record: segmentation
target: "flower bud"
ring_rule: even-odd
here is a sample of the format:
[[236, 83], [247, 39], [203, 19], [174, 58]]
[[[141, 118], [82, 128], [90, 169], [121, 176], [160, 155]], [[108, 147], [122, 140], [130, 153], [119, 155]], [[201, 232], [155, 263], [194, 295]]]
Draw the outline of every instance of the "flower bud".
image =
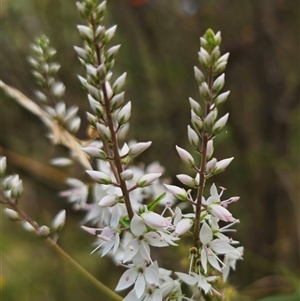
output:
[[109, 61], [115, 59], [115, 58], [117, 55], [121, 46], [122, 45], [117, 45], [115, 46], [114, 46], [107, 50], [106, 55], [106, 60]]
[[58, 212], [58, 213], [54, 218], [52, 222], [51, 228], [55, 231], [61, 231], [65, 223], [66, 217], [66, 210], [62, 210]]
[[194, 74], [195, 78], [199, 85], [200, 84], [203, 82], [204, 82], [205, 78], [203, 73], [202, 72], [198, 67], [194, 66]]
[[184, 234], [190, 230], [193, 224], [193, 220], [186, 218], [182, 219], [181, 219], [176, 226], [175, 231], [176, 236], [180, 236]]
[[202, 82], [202, 83], [199, 87], [199, 91], [201, 96], [205, 102], [209, 102], [211, 94], [207, 83], [206, 82]]
[[79, 130], [81, 122], [81, 120], [79, 116], [74, 117], [73, 119], [68, 122], [67, 127], [71, 133], [75, 133]]
[[208, 160], [212, 157], [214, 149], [213, 145], [213, 141], [212, 139], [207, 142], [206, 158]]
[[198, 181], [196, 179], [189, 176], [185, 174], [180, 174], [176, 175], [176, 176], [180, 182], [189, 187], [193, 188], [199, 185]]
[[125, 124], [130, 118], [131, 114], [131, 102], [129, 101], [119, 112], [117, 118], [118, 123], [121, 125]]
[[111, 183], [111, 179], [110, 176], [102, 172], [98, 171], [90, 170], [86, 170], [86, 173], [97, 182], [101, 184], [109, 184]]
[[149, 148], [152, 143], [153, 142], [150, 141], [146, 142], [140, 142], [136, 144], [131, 147], [130, 147], [128, 155], [132, 157], [135, 156], [136, 156], [140, 154], [146, 150], [148, 148]]
[[78, 78], [83, 88], [87, 89], [87, 80], [84, 78], [78, 75]]
[[164, 184], [164, 185], [169, 192], [176, 198], [183, 201], [187, 200], [188, 196], [186, 191], [184, 189], [174, 185], [170, 185]]
[[89, 155], [97, 159], [100, 159], [105, 160], [107, 158], [107, 154], [103, 150], [96, 147], [90, 146], [86, 147], [83, 147], [82, 150]]
[[94, 79], [98, 78], [97, 77], [97, 68], [90, 64], [86, 64], [86, 71], [87, 75], [88, 75]]
[[125, 181], [131, 180], [133, 178], [134, 174], [132, 170], [131, 169], [127, 169], [123, 171], [120, 175], [121, 179]]
[[215, 98], [214, 102], [215, 106], [219, 106], [223, 104], [227, 99], [230, 93], [230, 91], [229, 91], [222, 93]]
[[217, 61], [219, 58], [221, 53], [220, 52], [219, 46], [216, 46], [211, 53], [211, 58], [213, 62]]
[[108, 195], [104, 196], [99, 202], [98, 205], [102, 207], [110, 207], [118, 203], [119, 199], [118, 196], [114, 195]]
[[89, 41], [93, 41], [93, 37], [94, 37], [92, 28], [91, 28], [87, 26], [81, 25], [77, 25], [77, 28], [79, 31], [80, 36], [84, 39]]
[[150, 185], [159, 178], [162, 174], [163, 173], [151, 173], [147, 174], [138, 179], [137, 184], [138, 187], [145, 187]]
[[229, 113], [226, 114], [217, 121], [214, 125], [212, 130], [214, 135], [216, 135], [220, 133], [224, 128], [226, 124], [228, 119]]
[[66, 113], [64, 117], [64, 122], [66, 122], [66, 123], [73, 119], [76, 115], [78, 111], [79, 108], [76, 106], [73, 106], [69, 107], [66, 111]]
[[107, 30], [106, 30], [104, 38], [104, 41], [106, 44], [109, 43], [115, 34], [117, 27], [115, 24], [114, 26], [113, 26]]
[[111, 99], [110, 104], [112, 110], [115, 110], [119, 108], [124, 102], [124, 100], [125, 92], [121, 92], [121, 93], [114, 95], [115, 96]]
[[114, 83], [112, 88], [114, 93], [115, 94], [120, 93], [123, 88], [125, 84], [127, 74], [126, 72], [124, 73], [119, 77], [117, 79]]
[[49, 163], [52, 165], [59, 166], [67, 166], [72, 164], [74, 162], [71, 159], [62, 157], [59, 157], [51, 159]]
[[3, 211], [6, 216], [13, 221], [20, 221], [22, 220], [18, 213], [15, 211], [9, 208], [5, 208]]
[[206, 163], [206, 165], [205, 170], [207, 174], [212, 174], [216, 166], [217, 161], [216, 158], [214, 158], [212, 159]]
[[4, 175], [6, 171], [7, 166], [7, 162], [6, 157], [2, 156], [0, 158], [0, 177], [4, 176]]
[[76, 46], [73, 47], [79, 57], [85, 61], [89, 60], [88, 59], [88, 56], [86, 50], [80, 47]]
[[225, 170], [234, 158], [235, 157], [231, 157], [231, 158], [224, 159], [218, 162], [217, 161], [216, 167], [214, 173], [215, 174], [219, 173]]
[[62, 98], [65, 92], [65, 88], [66, 89], [63, 83], [59, 82], [55, 82], [51, 87], [51, 90], [53, 94], [56, 98]]
[[217, 117], [217, 109], [212, 110], [205, 118], [204, 121], [204, 128], [208, 131], [210, 132], [212, 129], [214, 124]]
[[99, 132], [100, 137], [104, 138], [108, 140], [112, 139], [111, 138], [111, 133], [108, 127], [103, 124], [99, 123], [97, 123], [96, 125], [97, 129], [98, 134]]
[[200, 133], [200, 132], [203, 128], [204, 127], [204, 123], [200, 117], [196, 114], [195, 113], [192, 109], [191, 111], [191, 122], [193, 126], [196, 131], [196, 132]]
[[222, 74], [218, 77], [217, 78], [214, 82], [213, 84], [213, 88], [212, 86], [214, 92], [217, 93], [222, 89], [225, 83], [225, 75], [224, 73]]
[[202, 109], [200, 104], [192, 98], [190, 97], [189, 96], [189, 100], [191, 108], [198, 116], [201, 116], [202, 114]]
[[96, 127], [97, 121], [98, 120], [95, 116], [88, 112], [86, 112], [87, 119], [90, 124], [94, 127]]
[[95, 33], [95, 38], [97, 42], [101, 41], [105, 35], [105, 27], [101, 25], [99, 25], [96, 30]]
[[176, 145], [176, 149], [182, 161], [186, 164], [191, 167], [195, 165], [195, 163], [194, 159], [190, 153], [183, 149], [177, 146]]
[[188, 139], [193, 148], [198, 149], [199, 145], [200, 145], [200, 141], [198, 136], [196, 132], [188, 125]]
[[199, 52], [198, 53], [198, 57], [200, 64], [206, 68], [209, 68], [210, 63], [211, 59], [209, 53], [202, 47], [201, 47]]
[[17, 181], [14, 185], [11, 190], [11, 198], [15, 199], [19, 199], [23, 193], [24, 189], [23, 188], [23, 184], [22, 180]]
[[40, 235], [42, 237], [47, 238], [50, 234], [51, 233], [49, 227], [48, 227], [44, 225], [42, 226], [38, 229], [38, 235]]
[[104, 81], [107, 73], [106, 67], [104, 63], [103, 63], [95, 70], [97, 70], [97, 74], [100, 80], [103, 81]]
[[171, 226], [171, 222], [167, 219], [160, 215], [156, 213], [151, 211], [152, 212], [145, 212], [141, 214], [141, 218], [144, 220], [145, 224], [152, 228], [156, 229], [165, 228]]

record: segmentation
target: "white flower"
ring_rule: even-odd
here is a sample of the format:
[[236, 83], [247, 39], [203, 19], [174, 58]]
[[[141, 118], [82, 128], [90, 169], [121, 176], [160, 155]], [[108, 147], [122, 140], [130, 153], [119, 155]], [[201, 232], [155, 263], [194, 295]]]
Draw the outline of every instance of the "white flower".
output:
[[159, 275], [157, 267], [154, 263], [150, 265], [143, 258], [139, 256], [135, 256], [133, 259], [133, 264], [121, 277], [115, 290], [117, 291], [126, 289], [127, 288], [134, 284], [134, 292], [139, 299], [143, 294], [147, 285], [155, 286], [159, 285]]
[[230, 269], [231, 267], [234, 271], [235, 270], [236, 260], [242, 259], [243, 254], [243, 250], [244, 248], [242, 246], [237, 248], [232, 252], [230, 252], [225, 255], [224, 262], [225, 266], [222, 270], [223, 279], [225, 282], [229, 274]]
[[211, 284], [209, 282], [216, 280], [218, 277], [219, 276], [214, 276], [206, 277], [200, 273], [198, 274], [194, 272], [192, 272], [189, 274], [187, 274], [179, 272], [175, 272], [175, 273], [181, 280], [189, 285], [193, 286], [193, 285], [197, 284], [197, 287], [203, 290], [206, 294], [210, 291], [212, 290]]
[[185, 233], [190, 230], [193, 224], [193, 221], [191, 219], [185, 218], [178, 222], [176, 226], [175, 231], [176, 236], [180, 236], [184, 234]]
[[82, 206], [86, 203], [88, 195], [88, 189], [87, 187], [84, 183], [77, 179], [70, 178], [66, 180], [66, 183], [72, 187], [71, 189], [60, 192], [59, 195], [67, 198], [69, 202], [74, 203], [76, 203]]
[[230, 245], [226, 239], [226, 241], [219, 239], [213, 239], [213, 232], [211, 228], [204, 220], [200, 232], [200, 240], [202, 244], [201, 253], [201, 264], [203, 268], [205, 273], [207, 273], [207, 260], [213, 268], [221, 272], [222, 269], [220, 265], [225, 266], [223, 262], [218, 258], [217, 254], [226, 254], [235, 250], [235, 248]]

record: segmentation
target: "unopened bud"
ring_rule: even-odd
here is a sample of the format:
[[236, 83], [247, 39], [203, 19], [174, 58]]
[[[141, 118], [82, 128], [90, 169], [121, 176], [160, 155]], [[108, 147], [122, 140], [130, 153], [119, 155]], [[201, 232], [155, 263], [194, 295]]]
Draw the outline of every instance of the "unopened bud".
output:
[[49, 227], [48, 227], [44, 225], [42, 226], [38, 229], [38, 234], [43, 237], [46, 238], [50, 235], [51, 231], [50, 231]]
[[5, 174], [7, 166], [7, 162], [6, 157], [2, 156], [1, 158], [0, 156], [0, 177], [3, 177], [4, 173]]
[[51, 228], [55, 231], [61, 231], [65, 223], [66, 217], [66, 210], [61, 210], [54, 218], [52, 222]]
[[234, 158], [235, 157], [231, 157], [231, 158], [220, 160], [222, 161], [217, 162], [216, 167], [214, 173], [215, 174], [217, 174], [225, 170]]
[[169, 192], [176, 198], [183, 201], [187, 200], [188, 196], [187, 192], [184, 189], [174, 185], [170, 185], [164, 184], [164, 185]]
[[79, 29], [80, 36], [84, 39], [89, 41], [93, 41], [93, 37], [94, 37], [92, 28], [91, 28], [87, 26], [81, 25], [77, 25], [78, 31]]
[[9, 208], [6, 208], [3, 210], [5, 215], [10, 219], [14, 221], [20, 221], [22, 220], [18, 213], [15, 211]]
[[114, 83], [112, 88], [114, 93], [116, 94], [121, 92], [125, 84], [127, 74], [126, 72], [124, 73], [119, 77], [117, 79]]
[[136, 156], [140, 154], [145, 151], [145, 150], [151, 146], [152, 142], [150, 141], [146, 142], [140, 142], [136, 144], [131, 147], [130, 147], [128, 155], [132, 157], [135, 156]]
[[200, 104], [192, 98], [190, 96], [189, 100], [191, 108], [198, 116], [201, 116], [202, 114], [202, 109]]
[[191, 154], [182, 148], [181, 148], [177, 146], [176, 145], [176, 149], [182, 161], [186, 164], [191, 167], [195, 165], [195, 163], [194, 159]]
[[131, 114], [131, 102], [129, 101], [119, 112], [117, 118], [118, 123], [121, 125], [125, 124], [130, 118]]
[[115, 34], [117, 27], [115, 24], [114, 26], [113, 26], [107, 30], [106, 30], [105, 34], [104, 41], [106, 44], [109, 43]]
[[120, 175], [121, 179], [127, 181], [127, 180], [131, 180], [133, 178], [134, 174], [132, 170], [131, 169], [127, 169], [123, 171]]
[[224, 73], [222, 74], [214, 81], [213, 86], [213, 91], [216, 93], [218, 93], [223, 87], [225, 83], [225, 75]]
[[104, 196], [99, 202], [98, 205], [102, 207], [110, 207], [118, 203], [119, 199], [118, 196], [114, 195], [108, 195]]
[[198, 135], [195, 130], [193, 130], [188, 124], [188, 139], [193, 148], [198, 149], [198, 148], [200, 144], [200, 140]]
[[229, 91], [222, 93], [215, 98], [214, 103], [217, 106], [219, 106], [223, 104], [227, 99], [230, 93], [230, 91]]
[[180, 174], [176, 175], [176, 176], [180, 182], [189, 187], [193, 188], [199, 185], [198, 181], [196, 179], [189, 176], [185, 174]]
[[214, 158], [212, 159], [206, 163], [206, 165], [205, 170], [207, 174], [212, 174], [216, 166], [217, 162], [216, 158]]
[[214, 124], [217, 117], [217, 109], [212, 110], [205, 118], [204, 121], [204, 128], [208, 131], [210, 132], [212, 129]]
[[151, 173], [147, 174], [138, 179], [137, 184], [138, 187], [145, 187], [150, 185], [159, 178], [162, 174], [160, 173]]
[[86, 173], [97, 182], [101, 184], [106, 184], [106, 185], [111, 183], [111, 179], [110, 176], [102, 172], [98, 171], [90, 170], [86, 170]]
[[217, 121], [214, 125], [212, 130], [214, 135], [216, 135], [220, 133], [224, 128], [226, 124], [228, 119], [229, 113], [226, 114]]
[[202, 72], [198, 67], [194, 66], [194, 74], [195, 78], [199, 85], [200, 84], [203, 82], [204, 82], [205, 78], [204, 74]]

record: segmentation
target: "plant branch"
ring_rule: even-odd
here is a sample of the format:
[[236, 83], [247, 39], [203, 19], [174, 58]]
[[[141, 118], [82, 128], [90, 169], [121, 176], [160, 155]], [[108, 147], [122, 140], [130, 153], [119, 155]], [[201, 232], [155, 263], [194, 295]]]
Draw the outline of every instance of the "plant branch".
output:
[[[103, 293], [108, 297], [116, 301], [121, 301], [122, 297], [117, 294], [102, 283], [91, 274], [70, 256], [50, 237], [46, 237], [45, 240], [48, 245], [64, 260], [67, 262], [74, 268], [83, 276], [99, 289]], [[35, 231], [40, 237], [44, 237], [39, 234], [40, 226], [26, 213], [18, 206], [14, 200], [10, 198], [5, 195], [1, 188], [0, 193], [1, 202], [8, 205], [15, 210], [18, 214], [21, 220], [28, 222], [35, 230]]]

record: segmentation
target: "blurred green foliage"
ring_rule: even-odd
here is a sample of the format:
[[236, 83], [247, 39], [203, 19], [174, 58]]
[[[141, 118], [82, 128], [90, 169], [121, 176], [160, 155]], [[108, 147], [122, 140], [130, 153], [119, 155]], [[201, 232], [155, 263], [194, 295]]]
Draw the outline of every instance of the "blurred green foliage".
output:
[[[299, 291], [295, 291], [299, 277], [299, 93], [299, 8], [298, 1], [273, 0], [269, 1], [223, 0], [172, 0], [124, 1], [108, 0], [107, 25], [118, 24], [118, 29], [114, 44], [123, 44], [115, 66], [116, 75], [128, 71], [126, 95], [133, 103], [133, 113], [129, 137], [142, 141], [152, 140], [153, 144], [143, 157], [146, 162], [159, 161], [166, 167], [166, 174], [175, 179], [175, 174], [184, 171], [175, 150], [175, 144], [188, 148], [186, 129], [189, 119], [188, 96], [199, 99], [192, 67], [197, 64], [197, 53], [199, 46], [199, 37], [208, 28], [221, 31], [224, 42], [222, 52], [231, 52], [226, 75], [226, 89], [231, 90], [231, 95], [223, 110], [230, 112], [228, 130], [215, 142], [216, 156], [220, 159], [234, 155], [235, 159], [227, 171], [216, 179], [219, 185], [227, 187], [230, 196], [237, 193], [242, 199], [232, 207], [233, 214], [241, 219], [236, 238], [245, 246], [245, 256], [230, 280], [240, 294], [237, 300], [296, 300]], [[57, 59], [62, 66], [59, 76], [67, 87], [66, 102], [79, 104], [83, 118], [88, 107], [85, 94], [76, 77], [82, 70], [72, 45], [82, 45], [75, 25], [81, 23], [73, 0], [1, 0], [1, 80], [19, 89], [30, 98], [34, 99], [34, 85], [26, 59], [30, 52], [29, 46], [36, 36], [45, 33], [58, 51]], [[39, 240], [2, 216], [2, 300], [14, 301], [19, 300], [101, 300], [101, 294], [60, 260]], [[119, 270], [110, 262], [95, 255], [90, 256], [92, 238], [80, 232], [79, 223], [83, 215], [72, 211], [69, 205], [57, 196], [57, 192], [66, 187], [57, 181], [54, 175], [49, 183], [43, 175], [43, 168], [32, 169], [16, 160], [10, 160], [11, 172], [18, 172], [24, 178], [26, 193], [21, 201], [24, 208], [39, 222], [49, 223], [59, 209], [68, 208], [67, 225], [60, 239], [60, 244], [76, 259], [102, 281], [113, 287], [117, 282]], [[1, 93], [1, 146], [15, 153], [43, 164], [54, 156], [65, 154], [66, 149], [51, 147], [45, 135], [45, 129], [38, 120]], [[85, 174], [76, 166], [65, 171], [68, 176]], [[84, 129], [79, 135], [83, 139], [87, 135]], [[281, 296], [259, 299], [267, 296], [280, 294]], [[283, 270], [289, 271], [291, 278]]]

